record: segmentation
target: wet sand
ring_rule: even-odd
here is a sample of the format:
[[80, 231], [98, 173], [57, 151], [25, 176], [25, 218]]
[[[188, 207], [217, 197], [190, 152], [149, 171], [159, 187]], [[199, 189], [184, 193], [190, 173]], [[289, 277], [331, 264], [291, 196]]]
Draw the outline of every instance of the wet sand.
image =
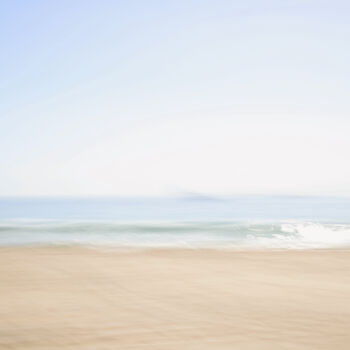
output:
[[192, 350], [223, 349], [227, 350], [346, 349], [350, 349], [350, 250], [270, 251], [165, 250], [120, 250], [64, 247], [39, 247], [35, 248], [0, 248], [0, 349], [73, 349], [96, 350], [113, 349]]

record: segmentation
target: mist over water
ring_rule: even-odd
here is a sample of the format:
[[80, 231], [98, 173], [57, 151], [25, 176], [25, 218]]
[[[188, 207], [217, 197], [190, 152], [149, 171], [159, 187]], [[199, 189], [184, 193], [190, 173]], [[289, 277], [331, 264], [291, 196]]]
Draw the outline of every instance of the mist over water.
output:
[[200, 196], [190, 196], [183, 198], [48, 198], [0, 199], [0, 245], [74, 244], [155, 247], [175, 247], [268, 248], [318, 248], [350, 246], [350, 199], [342, 197], [286, 197], [248, 196], [215, 198]]

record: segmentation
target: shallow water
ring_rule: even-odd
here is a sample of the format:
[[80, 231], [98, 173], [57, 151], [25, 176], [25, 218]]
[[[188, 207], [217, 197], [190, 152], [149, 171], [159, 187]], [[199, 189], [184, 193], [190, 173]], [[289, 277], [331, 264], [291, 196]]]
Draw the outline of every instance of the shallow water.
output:
[[0, 199], [0, 245], [67, 244], [81, 244], [131, 246], [172, 247], [214, 247], [289, 248], [313, 248], [344, 247], [350, 245], [350, 198], [312, 197], [258, 197], [248, 196], [224, 198], [192, 197], [182, 198], [48, 198]]

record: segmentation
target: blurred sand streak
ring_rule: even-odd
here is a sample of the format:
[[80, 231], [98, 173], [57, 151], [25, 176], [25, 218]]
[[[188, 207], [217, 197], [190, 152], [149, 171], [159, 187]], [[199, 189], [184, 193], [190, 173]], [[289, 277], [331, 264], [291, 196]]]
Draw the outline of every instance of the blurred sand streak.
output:
[[224, 349], [253, 350], [312, 349], [350, 349], [350, 250], [268, 251], [169, 250], [129, 250], [125, 251], [67, 247], [37, 247], [33, 248], [0, 248], [0, 349], [77, 349], [92, 350], [115, 349], [189, 350]]

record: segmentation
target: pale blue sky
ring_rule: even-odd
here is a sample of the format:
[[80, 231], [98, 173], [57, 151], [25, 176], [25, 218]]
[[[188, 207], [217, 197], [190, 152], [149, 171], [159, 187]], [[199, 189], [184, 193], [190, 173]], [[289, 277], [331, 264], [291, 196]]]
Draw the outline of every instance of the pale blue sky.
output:
[[346, 1], [190, 1], [86, 1], [81, 0], [43, 1], [5, 0], [0, 3], [0, 195], [157, 195], [170, 194], [179, 190], [213, 194], [259, 193], [280, 194], [350, 194], [350, 64], [350, 4]]

